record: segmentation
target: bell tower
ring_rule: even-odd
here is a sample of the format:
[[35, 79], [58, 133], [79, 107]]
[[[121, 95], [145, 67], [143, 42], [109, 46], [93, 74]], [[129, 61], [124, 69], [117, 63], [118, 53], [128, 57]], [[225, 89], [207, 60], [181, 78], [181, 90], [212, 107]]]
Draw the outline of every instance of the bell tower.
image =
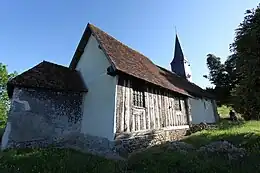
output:
[[172, 62], [170, 63], [172, 72], [173, 72], [182, 77], [192, 82], [192, 80], [190, 64], [185, 56], [184, 55], [177, 35], [176, 33], [175, 45], [174, 54]]

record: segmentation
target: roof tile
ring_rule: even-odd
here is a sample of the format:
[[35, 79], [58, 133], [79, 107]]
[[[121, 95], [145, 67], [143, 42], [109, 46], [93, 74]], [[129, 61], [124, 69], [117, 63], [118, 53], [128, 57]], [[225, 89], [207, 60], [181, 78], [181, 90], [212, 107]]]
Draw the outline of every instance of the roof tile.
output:
[[[23, 87], [38, 88], [50, 89], [54, 90], [67, 91], [87, 91], [87, 89], [84, 84], [83, 80], [82, 80], [79, 72], [75, 70], [70, 69], [70, 68], [59, 65], [45, 61], [43, 61], [37, 65], [12, 79], [8, 82], [8, 87], [9, 89], [14, 87], [15, 86]], [[9, 91], [9, 96], [11, 96], [13, 91]]]
[[156, 65], [148, 58], [142, 54], [136, 51], [124, 44], [119, 41], [113, 37], [92, 24], [88, 24], [83, 35], [76, 51], [70, 64], [70, 68], [75, 69], [78, 62], [82, 53], [79, 48], [85, 47], [91, 34], [92, 33], [96, 38], [105, 53], [111, 61], [114, 67], [118, 70], [122, 72], [135, 77], [151, 83], [178, 93], [189, 96], [197, 96], [201, 97], [214, 98], [212, 95], [198, 86], [179, 76], [177, 74]]
[[181, 94], [190, 95], [183, 89], [178, 87], [173, 83], [172, 83], [163, 75], [158, 67], [148, 58], [142, 54], [123, 44], [122, 43], [98, 28], [91, 24], [87, 25], [91, 30], [101, 45], [105, 52], [109, 57], [116, 68], [118, 70], [138, 78], [154, 84]]

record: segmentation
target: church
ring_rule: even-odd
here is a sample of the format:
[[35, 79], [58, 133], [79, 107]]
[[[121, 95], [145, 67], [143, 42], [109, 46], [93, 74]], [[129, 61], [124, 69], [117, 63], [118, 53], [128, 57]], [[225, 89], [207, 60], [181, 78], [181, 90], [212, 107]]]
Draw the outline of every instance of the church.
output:
[[112, 36], [92, 24], [88, 24], [82, 36], [69, 66], [67, 67], [44, 61], [10, 80], [7, 85], [11, 105], [5, 130], [2, 140], [2, 149], [18, 147], [41, 147], [54, 144], [91, 151], [100, 152], [106, 148], [106, 152], [118, 145], [127, 147], [130, 152], [141, 146], [145, 147], [158, 144], [170, 140], [177, 140], [182, 137], [192, 124], [204, 123], [215, 123], [218, 119], [215, 97], [190, 81], [192, 77], [189, 63], [183, 54], [177, 34], [176, 36], [174, 56], [171, 64], [171, 70], [158, 66], [144, 55], [122, 43]]

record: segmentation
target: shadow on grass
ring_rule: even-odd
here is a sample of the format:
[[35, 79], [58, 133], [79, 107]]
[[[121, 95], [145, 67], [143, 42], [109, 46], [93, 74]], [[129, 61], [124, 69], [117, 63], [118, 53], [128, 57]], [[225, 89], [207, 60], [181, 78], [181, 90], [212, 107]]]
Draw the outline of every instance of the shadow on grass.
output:
[[198, 147], [209, 144], [210, 143], [216, 141], [227, 141], [238, 147], [244, 148], [248, 151], [250, 152], [259, 153], [260, 155], [260, 134], [252, 133], [239, 133], [235, 134], [227, 133], [217, 133], [207, 132], [208, 131], [205, 132], [196, 134], [189, 136], [181, 141], [191, 144], [196, 147]]
[[219, 123], [216, 125], [216, 129], [221, 130], [227, 130], [233, 128], [237, 128], [242, 127], [245, 123], [246, 122], [242, 120], [232, 121], [227, 118], [221, 118]]
[[63, 149], [30, 149], [10, 150], [3, 153], [2, 154], [0, 165], [0, 172], [11, 172], [42, 173], [51, 172], [64, 173], [68, 172], [73, 173], [85, 172], [94, 173], [117, 173], [121, 172], [130, 173], [141, 173], [145, 172], [154, 173], [162, 172], [181, 173], [194, 173], [205, 172], [209, 173], [222, 172], [259, 172], [259, 166], [258, 162], [259, 155], [251, 155], [239, 160], [229, 160], [228, 157], [216, 155], [211, 155], [207, 157], [199, 153], [193, 152], [186, 153], [174, 152], [163, 147], [157, 146], [158, 147], [153, 147], [141, 153], [138, 153], [129, 158], [128, 162], [111, 161], [103, 158], [87, 154], [84, 154], [73, 150]]
[[260, 169], [259, 164], [259, 154], [253, 153], [242, 158], [236, 159], [229, 159], [228, 155], [222, 155], [215, 153], [210, 153], [205, 155], [204, 153], [195, 151], [183, 152], [173, 151], [168, 149], [168, 151], [165, 146], [157, 146], [151, 148], [144, 152], [133, 155], [129, 158], [128, 167], [129, 170], [133, 170], [136, 172], [160, 172], [183, 173], [191, 173], [208, 172], [206, 173], [227, 172], [235, 173], [240, 172], [259, 172]]
[[72, 172], [70, 173], [79, 172], [121, 172], [122, 170], [123, 162], [108, 160], [101, 157], [96, 156], [88, 154], [83, 154], [83, 153], [68, 149], [55, 149], [50, 148], [46, 149], [25, 149], [11, 150], [0, 153], [2, 154], [0, 165], [0, 172], [28, 172], [26, 173], [35, 172], [39, 173], [44, 172], [55, 172], [59, 173]]

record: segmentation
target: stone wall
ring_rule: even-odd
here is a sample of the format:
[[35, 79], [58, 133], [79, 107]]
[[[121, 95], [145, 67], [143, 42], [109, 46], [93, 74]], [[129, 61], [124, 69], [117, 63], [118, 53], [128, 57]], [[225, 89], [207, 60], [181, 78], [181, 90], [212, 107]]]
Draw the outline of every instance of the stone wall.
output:
[[67, 136], [59, 141], [59, 143], [55, 144], [57, 146], [71, 148], [85, 152], [90, 153], [97, 155], [103, 156], [110, 159], [124, 159], [128, 157], [132, 153], [136, 151], [157, 145], [163, 144], [169, 141], [176, 141], [182, 139], [186, 133], [187, 129], [177, 129], [173, 130], [156, 130], [131, 133], [121, 133], [117, 135], [114, 141], [110, 141], [106, 138], [98, 137], [85, 134], [80, 134], [78, 133]]
[[116, 135], [115, 144], [115, 149], [119, 155], [126, 157], [128, 154], [138, 150], [165, 143], [168, 141], [176, 141], [181, 139], [185, 136], [188, 129], [186, 128], [184, 129], [177, 129], [167, 130], [163, 129], [159, 130], [155, 130], [145, 131], [133, 133], [121, 133]]
[[59, 140], [59, 139], [72, 133], [79, 133], [80, 131], [82, 115], [82, 111], [81, 107], [83, 98], [81, 93], [69, 92], [57, 92], [51, 91], [30, 89], [20, 88], [15, 88], [11, 102], [11, 106], [8, 117], [7, 125], [2, 140], [2, 149], [16, 147], [42, 146], [47, 145]]

